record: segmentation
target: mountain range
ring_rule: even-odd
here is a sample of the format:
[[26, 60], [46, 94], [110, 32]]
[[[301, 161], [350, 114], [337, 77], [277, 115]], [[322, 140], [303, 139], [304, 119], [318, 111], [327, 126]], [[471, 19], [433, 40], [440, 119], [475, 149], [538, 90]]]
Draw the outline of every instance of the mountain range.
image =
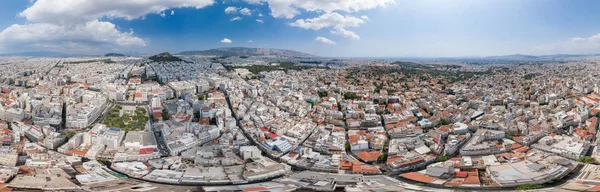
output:
[[[222, 56], [226, 57], [235, 56], [264, 56], [287, 57], [320, 57], [305, 53], [291, 50], [264, 48], [231, 47], [230, 47], [226, 47], [222, 48], [218, 48], [198, 51], [184, 51], [173, 55], [193, 55], [216, 56]], [[417, 58], [417, 60], [447, 60], [458, 61], [462, 60], [469, 61], [477, 60], [484, 61], [550, 61], [581, 58], [595, 56], [600, 56], [600, 54], [564, 54], [542, 55], [538, 56], [518, 54], [511, 55], [492, 56], [480, 57], [445, 57], [437, 58], [433, 57], [429, 58]], [[93, 56], [120, 56], [124, 54], [116, 53], [108, 53], [104, 55], [80, 54], [72, 54], [57, 52], [48, 52], [40, 51], [38, 52], [24, 52], [0, 54], [0, 56], [16, 56], [39, 57], [70, 57]], [[396, 59], [403, 59], [401, 58], [393, 58]], [[140, 55], [139, 53], [134, 55]]]
[[318, 57], [309, 54], [296, 51], [280, 49], [262, 48], [233, 47], [227, 47], [223, 48], [219, 48], [200, 51], [186, 51], [175, 54], [178, 55], [204, 55], [225, 56], [267, 56], [290, 57]]
[[556, 60], [581, 57], [593, 56], [597, 56], [595, 55], [584, 55], [564, 54], [543, 55], [539, 56], [527, 55], [517, 54], [513, 54], [515, 55], [494, 56], [483, 57], [483, 59], [488, 60], [536, 60], [540, 61], [549, 60]]
[[119, 53], [108, 53], [103, 56], [107, 57], [123, 57], [126, 55]]

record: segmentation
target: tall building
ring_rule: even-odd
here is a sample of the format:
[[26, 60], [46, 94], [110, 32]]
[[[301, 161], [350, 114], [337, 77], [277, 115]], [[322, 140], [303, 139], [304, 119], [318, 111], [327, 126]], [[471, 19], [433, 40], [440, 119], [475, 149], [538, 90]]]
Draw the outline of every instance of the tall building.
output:
[[118, 149], [122, 140], [123, 140], [125, 134], [121, 129], [117, 128], [109, 128], [105, 126], [107, 125], [101, 124], [97, 124], [89, 131], [84, 134], [83, 142], [87, 145], [91, 146], [92, 145], [99, 145], [106, 146], [106, 149]]
[[261, 151], [255, 146], [244, 146], [240, 147], [240, 152], [242, 155], [242, 157], [244, 160], [258, 158], [261, 156]]
[[162, 108], [162, 105], [161, 100], [157, 94], [153, 95], [153, 96], [151, 100], [151, 108]]

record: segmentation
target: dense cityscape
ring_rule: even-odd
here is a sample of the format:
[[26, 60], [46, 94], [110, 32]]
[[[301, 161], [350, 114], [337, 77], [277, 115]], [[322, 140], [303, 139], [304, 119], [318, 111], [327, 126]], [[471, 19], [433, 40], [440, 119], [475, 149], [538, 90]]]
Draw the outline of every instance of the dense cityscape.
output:
[[302, 190], [325, 191], [385, 191], [410, 190], [414, 191], [500, 189], [594, 190], [600, 186], [598, 174], [600, 155], [596, 140], [600, 110], [600, 89], [596, 75], [600, 72], [593, 57], [570, 58], [559, 61], [496, 61], [486, 64], [474, 64], [470, 61], [346, 59], [283, 56], [275, 49], [264, 49], [248, 55], [162, 54], [144, 57], [113, 54], [96, 57], [47, 58], [39, 57], [1, 57], [0, 64], [4, 70], [0, 78], [0, 130], [2, 141], [0, 156], [2, 189], [27, 190], [151, 191], [165, 190], [244, 191], [287, 191]]
[[585, 0], [199, 0], [9, 0], [0, 5], [0, 191], [129, 192], [403, 192], [455, 192], [478, 191], [552, 192], [600, 191], [600, 24], [600, 1]]

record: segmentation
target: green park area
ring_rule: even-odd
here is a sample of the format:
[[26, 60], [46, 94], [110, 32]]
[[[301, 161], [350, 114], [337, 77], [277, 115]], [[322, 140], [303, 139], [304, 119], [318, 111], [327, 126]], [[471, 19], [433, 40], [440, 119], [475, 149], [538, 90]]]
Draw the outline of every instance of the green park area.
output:
[[120, 112], [123, 106], [117, 105], [109, 111], [108, 117], [104, 120], [104, 124], [105, 124], [109, 127], [113, 127], [120, 128], [124, 131], [128, 131], [143, 130], [148, 119], [146, 108], [138, 107], [133, 111], [124, 111], [121, 117]]

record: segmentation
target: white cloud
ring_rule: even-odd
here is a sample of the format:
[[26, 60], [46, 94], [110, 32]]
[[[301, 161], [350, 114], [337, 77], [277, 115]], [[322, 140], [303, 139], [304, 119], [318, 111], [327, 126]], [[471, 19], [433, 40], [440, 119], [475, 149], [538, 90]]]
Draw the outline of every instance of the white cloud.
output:
[[319, 30], [325, 28], [333, 28], [329, 31], [335, 35], [339, 35], [348, 38], [357, 40], [361, 38], [354, 32], [344, 29], [347, 27], [357, 27], [365, 23], [365, 20], [351, 16], [344, 16], [337, 13], [326, 13], [316, 18], [304, 19], [299, 19], [289, 24], [292, 26], [298, 27], [306, 29]]
[[253, 41], [251, 40], [249, 40], [248, 43], [253, 43]]
[[232, 40], [228, 39], [229, 38], [225, 38], [219, 42], [223, 43], [228, 44], [232, 43]]
[[548, 44], [540, 45], [533, 48], [532, 53], [535, 54], [596, 54], [600, 53], [600, 34], [598, 34], [585, 38], [579, 37], [575, 37], [568, 40], [556, 42]]
[[237, 16], [239, 17], [234, 17], [229, 20], [231, 21], [238, 21], [243, 19], [244, 18]]
[[20, 48], [25, 49], [33, 47], [53, 50], [59, 48], [63, 51], [81, 52], [103, 50], [111, 50], [118, 46], [146, 46], [149, 41], [135, 36], [132, 31], [123, 33], [119, 28], [109, 21], [99, 21], [99, 19], [111, 19], [120, 18], [128, 20], [139, 19], [149, 14], [157, 14], [164, 17], [167, 9], [190, 7], [198, 9], [214, 4], [214, 0], [120, 0], [95, 0], [91, 1], [71, 0], [37, 0], [29, 7], [17, 15], [26, 19], [26, 24], [14, 24], [0, 32], [0, 46], [4, 49], [10, 48], [12, 52]]
[[370, 19], [368, 16], [364, 15], [362, 15], [361, 18], [362, 19], [366, 21], [369, 21]]
[[226, 14], [233, 14], [237, 12], [237, 8], [233, 6], [230, 6], [226, 8], [225, 11]]
[[350, 13], [382, 7], [395, 3], [395, 0], [244, 0], [247, 2], [253, 4], [268, 3], [272, 16], [278, 18], [284, 17], [285, 18], [292, 18], [299, 14], [301, 9], [302, 10], [313, 12], [321, 12], [330, 13], [334, 11], [341, 11]]
[[82, 45], [87, 44], [92, 46], [99, 45], [113, 45], [128, 46], [133, 45], [142, 46], [146, 46], [147, 42], [142, 39], [134, 36], [133, 31], [127, 32], [120, 32], [115, 25], [109, 22], [94, 20], [95, 21], [69, 28], [62, 26], [52, 24], [40, 23], [21, 25], [15, 24], [2, 31], [0, 34], [0, 41], [4, 44], [10, 44], [14, 45], [21, 44], [36, 44], [40, 46], [43, 44], [59, 44], [63, 42], [68, 42]]
[[316, 18], [304, 19], [299, 19], [292, 23], [290, 23], [291, 26], [300, 27], [300, 28], [318, 30], [323, 28], [332, 27], [357, 27], [360, 25], [365, 23], [365, 21], [359, 18], [354, 17], [350, 16], [343, 16], [337, 13], [326, 13]]
[[341, 27], [334, 27], [330, 32], [335, 35], [339, 35], [344, 37], [347, 38], [353, 39], [355, 40], [359, 40], [360, 38], [361, 37], [351, 31], [349, 31]]
[[260, 19], [256, 19], [256, 22], [260, 23], [264, 23], [264, 21]]
[[261, 13], [258, 14], [259, 17], [263, 17], [263, 14]]
[[95, 0], [91, 1], [73, 0], [38, 0], [30, 7], [18, 14], [21, 17], [25, 17], [28, 21], [33, 22], [67, 25], [74, 24], [84, 24], [99, 18], [123, 18], [129, 20], [140, 18], [148, 14], [153, 13], [158, 14], [168, 9], [173, 8], [193, 7], [198, 9], [214, 4], [213, 0], [124, 0]]
[[175, 11], [173, 9], [170, 14], [173, 15], [175, 15]]
[[324, 37], [320, 37], [320, 36], [318, 37], [314, 40], [327, 44], [335, 45], [337, 43], [333, 41]]
[[244, 8], [240, 10], [240, 12], [242, 15], [246, 15], [249, 16], [253, 13], [252, 12], [251, 10], [247, 8]]

